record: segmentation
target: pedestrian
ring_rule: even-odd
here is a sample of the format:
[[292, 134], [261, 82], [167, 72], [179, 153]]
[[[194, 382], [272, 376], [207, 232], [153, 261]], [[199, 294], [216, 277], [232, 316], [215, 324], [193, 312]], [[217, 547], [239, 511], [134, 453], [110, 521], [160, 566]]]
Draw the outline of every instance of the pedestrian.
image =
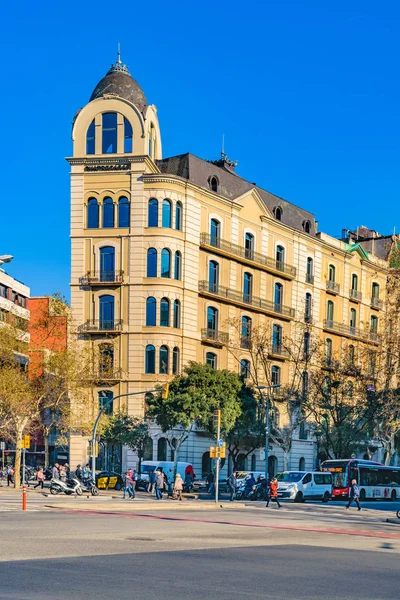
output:
[[88, 463], [83, 467], [82, 472], [82, 480], [85, 484], [90, 477], [90, 467]]
[[175, 479], [173, 494], [174, 498], [175, 499], [179, 498], [180, 501], [182, 501], [183, 481], [181, 476], [178, 472]]
[[163, 497], [163, 492], [165, 483], [164, 481], [164, 477], [161, 471], [157, 471], [156, 474], [156, 480], [155, 484], [156, 496], [157, 500], [161, 500]]
[[234, 500], [236, 496], [236, 487], [237, 481], [236, 474], [237, 473], [233, 472], [228, 479], [228, 485], [230, 492], [230, 501]]
[[66, 478], [67, 479], [65, 467], [62, 464], [59, 469], [59, 473], [60, 479], [61, 481], [66, 482]]
[[137, 477], [134, 469], [131, 468], [127, 470], [131, 479], [131, 490], [134, 498], [135, 496], [136, 481], [136, 477]]
[[56, 462], [52, 470], [52, 479], [54, 479], [58, 480], [60, 477], [59, 464], [57, 463]]
[[359, 491], [359, 487], [356, 479], [351, 480], [351, 484], [349, 496], [349, 501], [347, 505], [346, 504], [346, 509], [349, 509], [354, 500], [356, 504], [359, 512], [361, 508], [359, 501], [360, 492]]
[[37, 473], [37, 483], [34, 487], [34, 489], [40, 486], [42, 490], [44, 487], [44, 472], [42, 466]]
[[70, 479], [71, 473], [70, 468], [68, 463], [65, 463], [64, 467], [66, 474], [66, 478], [67, 480]]
[[184, 490], [186, 493], [190, 493], [192, 491], [193, 481], [193, 477], [190, 471], [187, 471], [185, 475], [184, 484]]
[[82, 469], [80, 464], [78, 464], [76, 469], [75, 472], [75, 477], [80, 481], [82, 481], [82, 478], [83, 474]]
[[268, 507], [271, 500], [273, 500], [277, 503], [277, 507], [281, 509], [281, 506], [278, 499], [278, 489], [279, 483], [278, 485], [278, 481], [274, 476], [271, 481], [269, 487], [269, 495], [267, 501], [266, 507]]
[[206, 481], [208, 493], [210, 494], [213, 492], [214, 486], [215, 477], [213, 472], [209, 472], [209, 473], [207, 476]]
[[152, 493], [153, 492], [156, 480], [156, 473], [152, 470], [150, 470], [149, 475], [149, 482], [147, 487], [147, 491], [148, 493]]
[[125, 474], [124, 486], [123, 493], [123, 499], [127, 498], [126, 497], [126, 494], [128, 491], [129, 499], [133, 499], [134, 498], [134, 494], [132, 488], [132, 476], [128, 469], [128, 471]]
[[14, 477], [14, 469], [12, 466], [8, 466], [7, 469], [7, 485], [10, 486], [10, 482], [12, 484], [14, 484], [13, 475]]

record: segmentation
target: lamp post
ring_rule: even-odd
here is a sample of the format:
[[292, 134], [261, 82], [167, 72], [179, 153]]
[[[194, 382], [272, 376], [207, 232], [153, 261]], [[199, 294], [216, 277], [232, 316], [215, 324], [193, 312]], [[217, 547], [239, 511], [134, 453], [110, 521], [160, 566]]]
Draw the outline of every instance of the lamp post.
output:
[[275, 389], [281, 387], [281, 384], [276, 384], [269, 386], [257, 386], [258, 391], [259, 390], [261, 397], [264, 397], [263, 390], [268, 390], [268, 391], [265, 395], [265, 404], [266, 412], [265, 429], [266, 434], [265, 449], [265, 480], [268, 481], [268, 475], [269, 477], [268, 469], [269, 447], [269, 392], [271, 389]]
[[0, 265], [11, 262], [13, 260], [13, 256], [11, 255], [0, 255]]

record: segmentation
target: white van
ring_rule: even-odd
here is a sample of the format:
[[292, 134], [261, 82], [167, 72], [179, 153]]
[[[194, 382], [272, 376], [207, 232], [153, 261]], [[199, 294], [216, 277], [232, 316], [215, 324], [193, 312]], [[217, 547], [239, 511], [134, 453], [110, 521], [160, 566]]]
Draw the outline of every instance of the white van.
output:
[[[154, 472], [160, 469], [167, 475], [169, 481], [171, 482], [173, 477], [174, 467], [174, 461], [143, 461], [141, 464], [141, 471], [139, 477], [141, 481], [149, 482], [149, 475], [150, 471]], [[187, 471], [188, 467], [190, 471], [193, 472], [193, 466], [189, 463], [181, 462], [177, 462], [177, 471], [181, 476], [184, 481], [186, 469]]]
[[291, 499], [295, 502], [303, 502], [306, 500], [315, 500], [319, 499], [323, 502], [328, 502], [331, 497], [332, 489], [332, 474], [328, 472], [287, 471], [277, 474], [278, 484], [278, 497]]

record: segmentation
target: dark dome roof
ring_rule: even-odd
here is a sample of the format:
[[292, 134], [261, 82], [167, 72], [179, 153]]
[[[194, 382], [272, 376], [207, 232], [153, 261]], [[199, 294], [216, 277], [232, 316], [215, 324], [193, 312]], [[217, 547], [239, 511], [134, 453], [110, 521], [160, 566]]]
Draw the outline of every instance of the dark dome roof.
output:
[[101, 97], [106, 94], [112, 94], [130, 101], [142, 110], [148, 103], [144, 93], [140, 86], [132, 77], [126, 65], [123, 65], [118, 57], [116, 64], [112, 66], [104, 78], [96, 86], [91, 96], [89, 101], [91, 101]]

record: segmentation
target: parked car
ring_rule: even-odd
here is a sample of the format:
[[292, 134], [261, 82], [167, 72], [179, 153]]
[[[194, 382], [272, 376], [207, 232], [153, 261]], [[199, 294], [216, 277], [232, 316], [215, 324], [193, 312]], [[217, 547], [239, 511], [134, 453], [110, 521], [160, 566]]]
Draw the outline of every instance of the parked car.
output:
[[96, 485], [98, 489], [114, 489], [118, 491], [122, 489], [123, 485], [123, 479], [121, 475], [115, 472], [111, 471], [102, 471], [96, 474]]
[[328, 502], [331, 497], [332, 491], [332, 474], [328, 472], [285, 471], [276, 475], [279, 483], [278, 492], [278, 497], [291, 499], [295, 502], [303, 502], [308, 499], [313, 500], [319, 499], [323, 502]]

